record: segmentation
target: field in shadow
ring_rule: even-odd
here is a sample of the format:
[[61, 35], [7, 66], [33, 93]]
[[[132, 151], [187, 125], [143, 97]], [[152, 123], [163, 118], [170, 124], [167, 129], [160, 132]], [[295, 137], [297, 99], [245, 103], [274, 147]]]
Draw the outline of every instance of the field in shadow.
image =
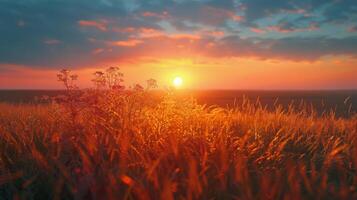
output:
[[[178, 96], [187, 98], [191, 97], [197, 100], [198, 103], [210, 106], [215, 105], [227, 108], [234, 108], [236, 104], [240, 104], [247, 99], [251, 102], [257, 102], [271, 111], [280, 105], [286, 110], [292, 107], [299, 109], [302, 107], [313, 107], [315, 111], [321, 114], [328, 111], [334, 111], [337, 116], [342, 116], [347, 117], [357, 112], [357, 91], [352, 90], [330, 91], [278, 91], [230, 90], [182, 90], [176, 92]], [[32, 104], [45, 103], [40, 99], [43, 97], [48, 97], [52, 98], [66, 93], [66, 90], [0, 90], [0, 102], [3, 102], [15, 104]], [[163, 92], [155, 91], [158, 93], [164, 94]]]

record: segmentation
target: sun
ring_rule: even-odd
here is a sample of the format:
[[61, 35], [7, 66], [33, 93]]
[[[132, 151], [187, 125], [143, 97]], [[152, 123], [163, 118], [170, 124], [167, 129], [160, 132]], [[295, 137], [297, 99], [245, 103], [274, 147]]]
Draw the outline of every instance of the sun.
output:
[[174, 78], [172, 84], [173, 82], [173, 86], [177, 88], [180, 88], [183, 84], [183, 79], [180, 77], [178, 76]]

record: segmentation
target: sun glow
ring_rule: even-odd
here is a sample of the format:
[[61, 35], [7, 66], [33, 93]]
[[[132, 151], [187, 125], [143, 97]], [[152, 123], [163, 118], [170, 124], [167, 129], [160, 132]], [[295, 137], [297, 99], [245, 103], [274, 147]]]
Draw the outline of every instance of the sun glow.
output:
[[172, 82], [174, 87], [179, 88], [183, 85], [183, 79], [182, 78], [178, 76], [179, 77], [175, 77], [173, 80], [173, 82]]

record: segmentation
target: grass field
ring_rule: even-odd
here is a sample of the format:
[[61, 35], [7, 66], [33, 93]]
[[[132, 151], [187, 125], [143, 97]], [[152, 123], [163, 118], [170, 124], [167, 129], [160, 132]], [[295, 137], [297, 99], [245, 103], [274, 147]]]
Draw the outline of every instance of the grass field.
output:
[[309, 107], [293, 108], [286, 110], [277, 105], [273, 110], [267, 110], [257, 102], [251, 102], [244, 100], [233, 108], [209, 107], [197, 103], [194, 99], [178, 97], [173, 90], [163, 95], [154, 95], [139, 87], [129, 90], [94, 90], [83, 91], [70, 89], [66, 95], [57, 99], [56, 103], [25, 105], [0, 104], [0, 199], [173, 199], [357, 199], [357, 146], [357, 114], [347, 118], [337, 118], [333, 112], [328, 112], [321, 116]]
[[104, 98], [80, 111], [75, 116], [68, 108], [58, 104], [42, 105], [16, 105], [2, 104], [0, 118], [0, 195], [2, 199], [117, 199], [261, 199], [339, 199], [357, 198], [356, 185], [357, 148], [355, 147], [357, 130], [357, 118], [341, 119], [334, 117], [333, 113], [322, 117], [315, 116], [310, 112], [299, 111], [283, 112], [278, 108], [273, 112], [266, 111], [255, 104], [245, 103], [232, 110], [201, 106], [190, 100], [178, 100], [171, 96], [166, 96], [157, 103], [147, 103], [143, 93], [126, 95], [106, 94], [111, 99], [120, 98], [110, 101]]

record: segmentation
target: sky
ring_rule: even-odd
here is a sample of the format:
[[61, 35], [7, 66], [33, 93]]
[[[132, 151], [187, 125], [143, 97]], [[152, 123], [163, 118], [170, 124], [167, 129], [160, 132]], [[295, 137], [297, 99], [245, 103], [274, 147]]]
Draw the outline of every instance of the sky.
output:
[[92, 86], [93, 72], [113, 66], [121, 68], [127, 86], [136, 83], [144, 84], [145, 80], [155, 78], [161, 87], [169, 86], [176, 75], [183, 78], [185, 88], [194, 89], [312, 89], [357, 89], [357, 0], [74, 0], [0, 0], [0, 89], [58, 89], [62, 87], [56, 79], [56, 75], [60, 69], [69, 69], [79, 75], [78, 85], [83, 88]]

